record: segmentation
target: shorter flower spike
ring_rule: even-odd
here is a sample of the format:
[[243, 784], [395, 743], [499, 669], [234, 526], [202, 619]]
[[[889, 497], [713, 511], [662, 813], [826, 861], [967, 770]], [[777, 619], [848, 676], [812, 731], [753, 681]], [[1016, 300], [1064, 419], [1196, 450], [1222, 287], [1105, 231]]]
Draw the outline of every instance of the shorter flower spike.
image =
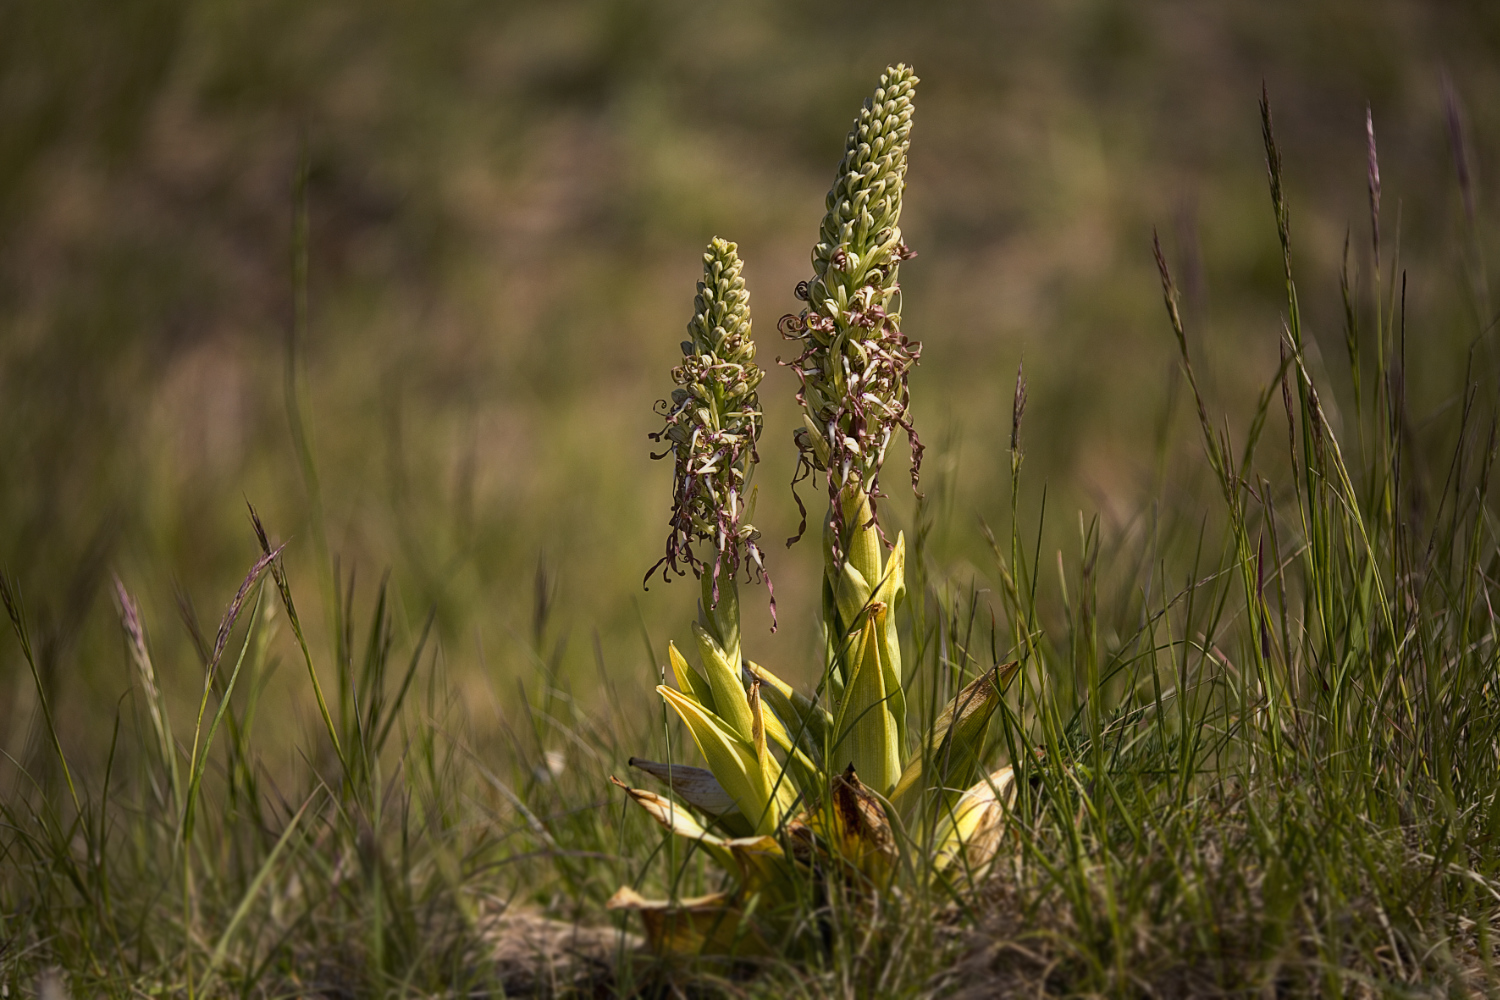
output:
[[[656, 406], [666, 425], [651, 439], [667, 441], [667, 449], [652, 458], [674, 457], [674, 502], [665, 554], [646, 574], [647, 581], [660, 568], [665, 580], [691, 572], [705, 579], [706, 611], [720, 605], [721, 573], [729, 573], [729, 584], [742, 566], [749, 578], [764, 579], [770, 588], [758, 542], [759, 532], [750, 522], [754, 495], [749, 491], [763, 419], [756, 390], [764, 374], [754, 362], [749, 302], [736, 245], [715, 237], [704, 254], [704, 278], [698, 283], [693, 317], [688, 325], [689, 339], [682, 342], [683, 360], [671, 373], [677, 388]], [[713, 555], [702, 559], [693, 549], [696, 543], [707, 542]], [[774, 630], [774, 594], [771, 603]]]

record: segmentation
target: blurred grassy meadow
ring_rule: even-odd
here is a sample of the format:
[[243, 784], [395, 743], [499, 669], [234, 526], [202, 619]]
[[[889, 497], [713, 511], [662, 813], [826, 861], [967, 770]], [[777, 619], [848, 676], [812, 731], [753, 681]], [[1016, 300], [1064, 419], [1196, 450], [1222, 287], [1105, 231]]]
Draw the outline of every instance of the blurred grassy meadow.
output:
[[[648, 679], [636, 608], [660, 644], [694, 603], [690, 588], [639, 587], [664, 538], [671, 475], [646, 457], [706, 240], [717, 233], [741, 243], [768, 376], [759, 522], [769, 541], [792, 534], [792, 377], [770, 361], [783, 351], [773, 323], [792, 308], [848, 117], [887, 60], [909, 60], [924, 77], [904, 229], [921, 259], [906, 270], [906, 328], [926, 345], [912, 394], [930, 456], [926, 488], [946, 510], [933, 552], [956, 570], [983, 550], [975, 516], [1000, 520], [1011, 383], [1023, 354], [1031, 386], [1027, 446], [1031, 485], [1047, 484], [1053, 526], [1068, 540], [1077, 510], [1127, 523], [1201, 447], [1191, 434], [1162, 434], [1176, 365], [1148, 253], [1153, 224], [1181, 269], [1215, 399], [1233, 414], [1273, 370], [1282, 293], [1254, 102], [1265, 78], [1286, 152], [1310, 325], [1322, 351], [1341, 350], [1336, 277], [1346, 228], [1365, 239], [1363, 109], [1374, 106], [1387, 197], [1401, 201], [1415, 312], [1470, 314], [1441, 330], [1476, 331], [1442, 92], [1445, 72], [1464, 111], [1469, 157], [1482, 192], [1495, 141], [1500, 15], [1486, 3], [1146, 4], [924, 5], [745, 3], [213, 3], [143, 0], [127, 3], [10, 4], [0, 16], [0, 420], [0, 557], [34, 616], [59, 711], [80, 753], [101, 753], [105, 716], [126, 685], [108, 576], [116, 571], [141, 601], [165, 670], [191, 662], [175, 594], [212, 624], [256, 553], [244, 501], [255, 503], [310, 598], [319, 592], [313, 510], [288, 427], [284, 377], [293, 312], [293, 188], [303, 150], [309, 173], [308, 320], [299, 356], [328, 546], [367, 594], [389, 568], [407, 629], [433, 607], [454, 683], [510, 689], [533, 618], [536, 566], [545, 566], [575, 659], [592, 675], [591, 632], [618, 677]], [[786, 610], [777, 650], [812, 650], [812, 548], [774, 545], [771, 568]], [[9, 645], [0, 658], [4, 749], [21, 756], [34, 726], [30, 677]], [[1423, 330], [1419, 376], [1445, 393], [1467, 346]], [[285, 676], [269, 690], [305, 712], [303, 688]], [[889, 488], [909, 524], [910, 492]]]
[[[355, 605], [365, 608], [389, 571], [397, 646], [409, 649], [432, 608], [442, 679], [478, 744], [503, 753], [500, 720], [549, 650], [585, 711], [609, 709], [606, 677], [643, 713], [665, 639], [684, 639], [697, 588], [640, 584], [665, 540], [671, 473], [647, 457], [709, 237], [740, 243], [766, 378], [759, 512], [782, 616], [775, 640], [757, 591], [746, 591], [748, 650], [799, 681], [817, 674], [816, 544], [782, 548], [799, 519], [790, 490], [795, 382], [774, 322], [795, 307], [830, 177], [851, 116], [887, 62], [908, 61], [922, 76], [902, 229], [920, 257], [904, 267], [904, 329], [925, 346], [912, 386], [933, 523], [928, 557], [956, 585], [994, 586], [980, 521], [1008, 525], [1010, 389], [1023, 356], [1029, 382], [1023, 534], [1035, 530], [1046, 485], [1042, 567], [1059, 548], [1076, 558], [1079, 511], [1121, 544], [1138, 543], [1153, 516], [1190, 546], [1212, 494], [1149, 248], [1155, 225], [1183, 289], [1199, 372], [1213, 405], [1237, 422], [1275, 373], [1285, 294], [1255, 102], [1265, 81], [1284, 153], [1311, 359], [1335, 386], [1347, 386], [1338, 280], [1347, 234], [1367, 271], [1366, 102], [1379, 135], [1387, 233], [1411, 268], [1408, 390], [1418, 430], [1452, 412], [1465, 365], [1500, 371], [1484, 274], [1496, 213], [1491, 176], [1500, 136], [1500, 8], [1487, 2], [1067, 0], [1049, 3], [511, 2], [24, 0], [0, 8], [0, 563], [23, 594], [40, 670], [69, 758], [84, 775], [103, 768], [118, 706], [127, 728], [138, 726], [111, 574], [139, 600], [164, 688], [189, 719], [203, 682], [182, 607], [208, 635], [258, 552], [245, 501], [280, 540], [316, 658], [333, 648], [326, 554], [355, 575]], [[260, 722], [267, 773], [290, 774], [321, 723], [285, 629]], [[30, 671], [9, 637], [0, 647], [0, 789], [50, 753]], [[306, 322], [297, 322], [295, 191], [306, 167]], [[917, 515], [899, 460], [885, 477], [896, 524], [910, 527]], [[315, 477], [300, 461], [288, 413], [301, 406]], [[1454, 114], [1474, 195], [1467, 203], [1455, 169]], [[1056, 580], [1044, 572], [1040, 603], [1057, 607]]]

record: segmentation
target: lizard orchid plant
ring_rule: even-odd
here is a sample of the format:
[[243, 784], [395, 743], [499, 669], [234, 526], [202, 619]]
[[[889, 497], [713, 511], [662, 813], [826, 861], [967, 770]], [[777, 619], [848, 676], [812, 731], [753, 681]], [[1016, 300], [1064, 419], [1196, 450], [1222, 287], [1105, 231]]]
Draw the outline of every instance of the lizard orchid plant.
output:
[[702, 585], [700, 620], [693, 624], [698, 667], [669, 645], [673, 685], [656, 688], [692, 736], [708, 768], [631, 758], [631, 765], [663, 782], [670, 795], [616, 783], [671, 834], [693, 841], [732, 875], [729, 889], [706, 897], [654, 902], [622, 887], [609, 906], [641, 912], [651, 943], [661, 953], [745, 951], [761, 939], [751, 913], [767, 914], [805, 889], [834, 878], [877, 894], [895, 889], [904, 850], [923, 850], [937, 873], [975, 875], [993, 861], [1015, 787], [1010, 766], [986, 774], [981, 760], [987, 729], [1016, 664], [993, 667], [963, 687], [919, 739], [908, 733], [907, 683], [895, 617], [906, 596], [904, 534], [888, 545], [877, 519], [880, 470], [897, 428], [909, 438], [915, 490], [922, 451], [909, 411], [908, 371], [919, 361], [920, 345], [901, 333], [899, 265], [914, 256], [902, 239], [899, 223], [917, 76], [900, 64], [887, 70], [850, 130], [812, 258], [814, 276], [796, 287], [805, 309], [782, 318], [777, 328], [802, 351], [789, 363], [800, 380], [797, 482], [820, 475], [826, 481], [829, 505], [822, 532], [824, 667], [818, 690], [810, 697], [743, 655], [737, 577], [766, 579], [750, 488], [762, 426], [749, 306], [736, 245], [716, 238], [709, 246], [671, 399], [658, 405], [666, 426], [656, 437], [674, 459], [674, 505], [665, 554], [651, 572], [698, 575]]

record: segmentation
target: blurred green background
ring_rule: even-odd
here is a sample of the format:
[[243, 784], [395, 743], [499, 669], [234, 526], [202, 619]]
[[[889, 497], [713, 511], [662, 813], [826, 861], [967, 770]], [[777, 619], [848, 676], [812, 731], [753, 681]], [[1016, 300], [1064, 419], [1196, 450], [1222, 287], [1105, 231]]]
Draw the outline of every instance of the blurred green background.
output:
[[[1194, 514], [1195, 431], [1173, 389], [1176, 360], [1149, 249], [1155, 225], [1186, 293], [1191, 334], [1211, 396], [1239, 429], [1255, 391], [1273, 374], [1284, 298], [1255, 104], [1266, 81], [1286, 159], [1302, 297], [1323, 365], [1344, 372], [1337, 274], [1347, 230], [1368, 288], [1364, 108], [1374, 107], [1385, 196], [1386, 242], [1411, 263], [1413, 383], [1423, 412], [1441, 412], [1488, 313], [1478, 260], [1495, 214], [1484, 190], [1500, 129], [1500, 6], [1490, 2], [1087, 0], [999, 3], [370, 0], [20, 0], [0, 7], [0, 565], [19, 586], [71, 751], [100, 754], [129, 675], [109, 582], [116, 572], [142, 603], [165, 683], [194, 699], [202, 681], [176, 606], [190, 602], [209, 632], [257, 552], [245, 500], [282, 540], [309, 626], [324, 628], [314, 510], [290, 434], [285, 387], [293, 309], [293, 184], [305, 156], [310, 227], [307, 328], [298, 355], [329, 550], [358, 571], [357, 606], [388, 568], [410, 630], [432, 605], [455, 690], [503, 699], [530, 667], [539, 564], [568, 666], [587, 690], [597, 655], [622, 682], [654, 678], [640, 635], [686, 638], [695, 589], [640, 585], [664, 541], [671, 469], [646, 457], [709, 237], [741, 244], [766, 376], [760, 511], [784, 628], [770, 640], [762, 602], [750, 599], [749, 654], [796, 678], [814, 669], [816, 546], [781, 547], [798, 520], [789, 490], [794, 380], [777, 365], [776, 317], [793, 309], [848, 123], [888, 62], [909, 61], [921, 76], [903, 227], [919, 258], [903, 268], [905, 330], [926, 344], [912, 387], [935, 514], [933, 559], [964, 581], [986, 564], [978, 519], [1004, 521], [1011, 384], [1023, 354], [1028, 375], [1026, 516], [1033, 528], [1043, 483], [1056, 547], [1075, 537], [1078, 510], [1121, 528], [1157, 500]], [[13, 639], [0, 640], [0, 748], [21, 761], [39, 745], [32, 681]], [[301, 669], [284, 668], [271, 684], [289, 737], [314, 718]], [[1471, 241], [1452, 149], [1444, 81], [1449, 80], [1477, 193]], [[886, 475], [893, 521], [910, 527], [914, 506], [899, 468]]]

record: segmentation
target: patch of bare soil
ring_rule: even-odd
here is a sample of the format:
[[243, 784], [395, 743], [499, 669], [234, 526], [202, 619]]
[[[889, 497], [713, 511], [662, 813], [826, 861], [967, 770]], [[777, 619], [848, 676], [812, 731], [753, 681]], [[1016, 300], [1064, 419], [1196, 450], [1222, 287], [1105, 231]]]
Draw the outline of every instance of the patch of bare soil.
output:
[[486, 916], [481, 931], [507, 996], [612, 996], [617, 967], [641, 950], [643, 942], [638, 936], [610, 927], [592, 927], [551, 919], [529, 910], [508, 909]]

